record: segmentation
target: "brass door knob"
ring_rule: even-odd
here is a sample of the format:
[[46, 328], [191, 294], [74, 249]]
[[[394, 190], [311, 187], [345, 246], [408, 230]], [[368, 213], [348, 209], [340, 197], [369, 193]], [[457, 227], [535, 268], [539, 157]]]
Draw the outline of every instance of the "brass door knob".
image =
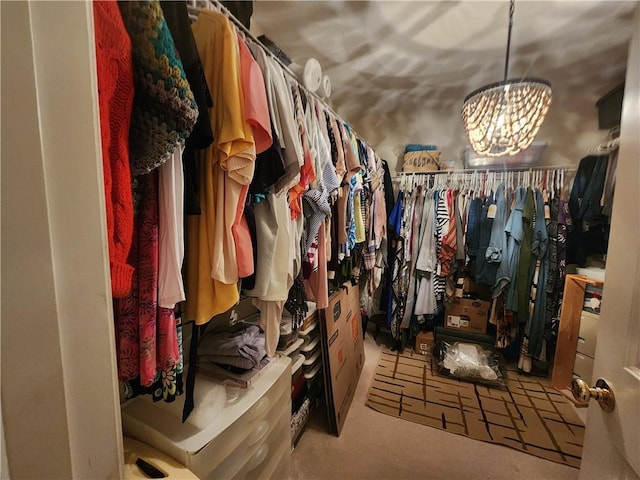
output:
[[608, 384], [604, 379], [598, 379], [595, 388], [590, 387], [585, 381], [579, 378], [574, 378], [572, 381], [572, 393], [575, 399], [585, 403], [592, 399], [597, 400], [601, 408], [606, 412], [613, 412], [615, 405], [615, 398], [612, 390]]

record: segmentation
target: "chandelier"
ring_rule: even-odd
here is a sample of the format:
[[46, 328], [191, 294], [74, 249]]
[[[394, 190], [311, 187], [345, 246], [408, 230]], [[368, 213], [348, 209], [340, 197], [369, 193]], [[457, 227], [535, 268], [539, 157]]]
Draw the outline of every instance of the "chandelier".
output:
[[472, 148], [479, 155], [492, 157], [506, 155], [514, 155], [528, 147], [533, 141], [545, 117], [551, 102], [551, 85], [548, 81], [535, 78], [507, 79], [514, 8], [514, 0], [510, 0], [509, 23], [505, 65], [503, 81], [487, 85], [471, 93], [465, 98], [462, 113], [462, 119]]

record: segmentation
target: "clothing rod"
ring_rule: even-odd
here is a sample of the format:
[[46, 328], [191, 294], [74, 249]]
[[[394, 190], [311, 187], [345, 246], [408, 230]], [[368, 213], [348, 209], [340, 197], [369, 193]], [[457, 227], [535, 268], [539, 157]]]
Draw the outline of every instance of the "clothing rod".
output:
[[576, 171], [577, 167], [574, 165], [568, 166], [551, 166], [529, 167], [517, 167], [497, 169], [498, 168], [480, 169], [481, 168], [473, 169], [459, 169], [439, 170], [428, 172], [398, 172], [392, 177], [397, 178], [402, 176], [423, 175], [454, 174], [492, 173], [511, 172], [543, 171], [555, 170]]
[[[257, 45], [261, 48], [273, 59], [280, 65], [283, 71], [287, 73], [297, 85], [309, 95], [314, 97], [323, 107], [343, 123], [347, 124], [352, 133], [362, 142], [366, 145], [372, 148], [352, 127], [348, 122], [347, 122], [336, 112], [318, 95], [314, 92], [312, 92], [302, 85], [294, 73], [272, 52], [259, 40], [234, 16], [230, 10], [217, 0], [189, 0], [187, 6], [189, 11], [196, 13], [202, 10], [218, 10], [222, 13], [240, 29]], [[204, 3], [206, 7], [200, 5]]]

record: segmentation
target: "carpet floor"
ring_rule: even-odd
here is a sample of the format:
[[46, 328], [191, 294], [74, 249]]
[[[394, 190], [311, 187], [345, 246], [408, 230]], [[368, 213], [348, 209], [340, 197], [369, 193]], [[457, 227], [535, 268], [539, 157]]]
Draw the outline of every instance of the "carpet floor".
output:
[[577, 480], [579, 473], [577, 469], [499, 445], [480, 441], [381, 413], [365, 405], [369, 388], [382, 350], [392, 343], [389, 333], [382, 333], [373, 339], [374, 325], [370, 321], [365, 339], [365, 365], [340, 437], [328, 433], [329, 426], [325, 409], [322, 404], [313, 409], [307, 427], [293, 453], [291, 478], [297, 480], [335, 479], [400, 480], [404, 479], [483, 480]]
[[508, 371], [506, 388], [489, 387], [437, 375], [430, 358], [406, 350], [401, 354], [383, 347], [370, 387], [366, 405], [383, 413], [482, 441], [503, 445], [552, 461], [579, 468], [584, 434], [584, 426], [567, 399], [552, 388], [547, 380], [536, 377], [521, 375], [516, 371]]

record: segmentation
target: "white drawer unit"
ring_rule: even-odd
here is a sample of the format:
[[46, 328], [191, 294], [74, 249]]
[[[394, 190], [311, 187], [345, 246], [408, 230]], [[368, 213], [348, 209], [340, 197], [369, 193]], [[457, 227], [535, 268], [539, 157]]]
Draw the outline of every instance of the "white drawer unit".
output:
[[599, 315], [583, 311], [581, 313], [580, 324], [577, 342], [577, 346], [576, 350], [584, 355], [593, 358], [595, 357], [595, 353]]
[[291, 442], [290, 431], [291, 401], [291, 358], [283, 356], [275, 359], [261, 377], [251, 386], [242, 390], [238, 399], [234, 401], [227, 401], [225, 386], [201, 375], [197, 377], [194, 395], [195, 409], [184, 424], [181, 420], [184, 397], [170, 404], [162, 402], [153, 403], [148, 397], [139, 397], [122, 406], [123, 429], [126, 435], [151, 445], [182, 463], [201, 479], [242, 478], [267, 478], [279, 469], [288, 472], [289, 459]]
[[580, 353], [576, 353], [574, 365], [573, 374], [578, 376], [590, 385], [594, 384], [592, 379], [594, 360], [593, 358], [586, 356]]

